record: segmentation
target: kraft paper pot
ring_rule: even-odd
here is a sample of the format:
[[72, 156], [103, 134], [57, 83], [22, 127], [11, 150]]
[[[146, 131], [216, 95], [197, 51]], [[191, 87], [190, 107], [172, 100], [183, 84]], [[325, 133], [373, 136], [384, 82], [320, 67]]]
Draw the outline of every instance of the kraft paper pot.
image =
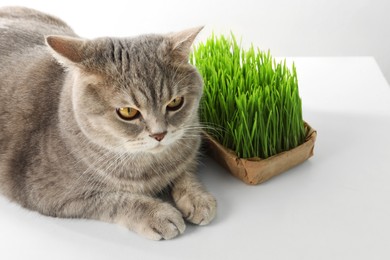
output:
[[305, 122], [306, 135], [305, 142], [298, 146], [288, 151], [285, 151], [266, 159], [254, 158], [243, 159], [238, 157], [235, 152], [223, 146], [212, 137], [206, 133], [204, 133], [212, 157], [232, 174], [248, 184], [258, 184], [266, 181], [275, 176], [280, 174], [293, 167], [303, 162], [312, 156], [317, 133], [310, 125]]

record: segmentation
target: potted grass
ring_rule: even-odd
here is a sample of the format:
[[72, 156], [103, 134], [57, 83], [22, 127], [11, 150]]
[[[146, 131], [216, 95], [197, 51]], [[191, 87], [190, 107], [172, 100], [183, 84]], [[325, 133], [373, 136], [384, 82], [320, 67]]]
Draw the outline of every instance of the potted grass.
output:
[[213, 34], [207, 41], [196, 46], [191, 57], [191, 63], [197, 67], [204, 80], [204, 93], [201, 103], [200, 117], [205, 129], [205, 135], [209, 143], [211, 154], [217, 161], [234, 175], [249, 184], [257, 184], [265, 181], [304, 161], [313, 155], [313, 151], [316, 133], [302, 118], [302, 108], [301, 99], [299, 95], [297, 75], [295, 66], [290, 70], [287, 66], [285, 61], [278, 63], [272, 57], [269, 52], [263, 52], [253, 47], [245, 50], [238, 44], [233, 34], [229, 37], [222, 36], [217, 37]]

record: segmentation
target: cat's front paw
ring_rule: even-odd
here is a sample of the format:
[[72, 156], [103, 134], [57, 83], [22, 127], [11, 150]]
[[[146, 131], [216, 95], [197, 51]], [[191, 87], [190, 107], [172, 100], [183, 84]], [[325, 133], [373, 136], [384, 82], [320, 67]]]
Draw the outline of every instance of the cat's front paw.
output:
[[184, 218], [188, 221], [195, 224], [201, 225], [205, 225], [211, 222], [214, 218], [216, 214], [216, 210], [217, 206], [216, 199], [210, 194], [206, 192], [197, 192], [193, 193], [189, 193], [185, 194], [178, 198], [175, 198], [176, 205], [182, 213]]
[[160, 203], [155, 205], [153, 209], [149, 213], [144, 215], [140, 221], [136, 225], [133, 229], [138, 233], [143, 236], [147, 238], [152, 240], [171, 239], [183, 233], [186, 227], [182, 216], [180, 212], [174, 207], [167, 203]]

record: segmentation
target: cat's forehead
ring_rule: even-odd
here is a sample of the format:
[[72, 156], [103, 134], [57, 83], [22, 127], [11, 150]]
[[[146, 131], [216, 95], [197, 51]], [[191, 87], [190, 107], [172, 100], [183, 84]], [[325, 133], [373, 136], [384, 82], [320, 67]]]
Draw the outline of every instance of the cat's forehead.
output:
[[106, 72], [108, 76], [117, 77], [121, 77], [125, 79], [142, 79], [160, 77], [162, 72], [168, 69], [167, 63], [169, 62], [166, 45], [162, 36], [155, 35], [148, 35], [132, 38], [110, 38], [106, 39], [103, 57], [105, 62], [101, 63], [97, 59], [97, 66], [104, 66], [104, 72]]
[[165, 37], [161, 35], [157, 35], [152, 34], [148, 35], [143, 35], [135, 37], [118, 39], [119, 42], [128, 42], [128, 46], [130, 46], [132, 52], [136, 53], [134, 54], [141, 53], [147, 53], [164, 51], [164, 50], [167, 46], [166, 44]]
[[137, 65], [137, 62], [151, 62], [162, 58], [166, 55], [166, 51], [167, 45], [164, 40], [164, 37], [157, 35], [145, 35], [136, 37], [128, 38], [109, 38], [107, 41], [106, 50], [108, 58], [110, 58], [112, 62], [121, 63], [128, 61], [136, 63], [131, 65]]
[[147, 106], [156, 108], [160, 106], [165, 106], [160, 102], [166, 102], [178, 95], [185, 95], [186, 91], [186, 86], [193, 85], [200, 85], [193, 67], [187, 63], [177, 63], [171, 62], [169, 48], [163, 36], [157, 35], [146, 35], [133, 38], [110, 38], [106, 39], [106, 51], [105, 55], [106, 61], [104, 73], [106, 74], [109, 86], [111, 82], [121, 91], [117, 92], [126, 100], [130, 100], [135, 106], [143, 107]]

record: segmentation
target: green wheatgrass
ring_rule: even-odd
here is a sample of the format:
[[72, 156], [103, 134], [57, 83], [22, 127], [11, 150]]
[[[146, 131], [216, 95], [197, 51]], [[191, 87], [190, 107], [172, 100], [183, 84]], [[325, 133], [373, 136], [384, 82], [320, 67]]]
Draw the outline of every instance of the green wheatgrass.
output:
[[207, 132], [223, 145], [235, 151], [239, 157], [244, 158], [260, 157], [264, 159], [281, 152], [289, 150], [303, 143], [305, 138], [305, 129], [302, 117], [302, 107], [298, 89], [298, 81], [294, 63], [291, 70], [286, 66], [286, 62], [277, 63], [268, 52], [263, 52], [253, 47], [245, 50], [238, 44], [233, 34], [229, 37], [222, 36], [217, 37], [213, 34], [207, 41], [196, 46], [191, 56], [191, 63], [197, 67], [204, 79], [204, 94], [202, 98], [200, 114], [201, 120]]

